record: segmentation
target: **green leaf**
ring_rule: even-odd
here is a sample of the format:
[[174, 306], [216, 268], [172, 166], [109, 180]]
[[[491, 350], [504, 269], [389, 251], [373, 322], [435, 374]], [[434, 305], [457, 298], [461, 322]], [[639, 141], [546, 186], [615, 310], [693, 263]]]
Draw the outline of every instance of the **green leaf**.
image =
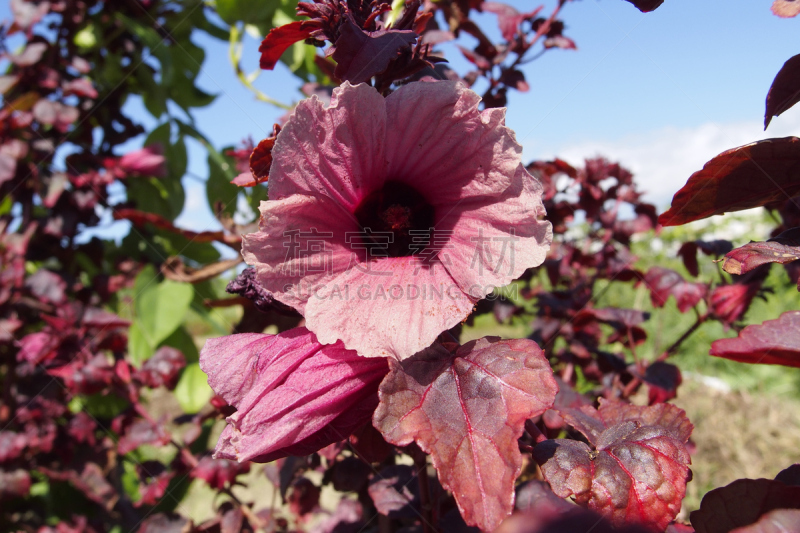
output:
[[228, 25], [233, 25], [239, 22], [246, 22], [252, 24], [270, 22], [278, 6], [278, 2], [274, 0], [267, 1], [261, 0], [216, 0], [216, 7], [217, 13]]
[[163, 85], [156, 83], [153, 72], [147, 65], [143, 65], [135, 71], [135, 77], [140, 87], [137, 89], [142, 93], [143, 102], [146, 108], [155, 118], [159, 118], [168, 111], [167, 104], [167, 92]]
[[190, 240], [181, 235], [164, 230], [156, 229], [156, 234], [153, 239], [153, 242], [157, 243], [163, 247], [169, 255], [180, 255], [197, 263], [206, 264], [220, 260], [220, 252], [210, 243]]
[[149, 343], [138, 322], [133, 322], [128, 333], [128, 350], [129, 358], [135, 365], [140, 366], [146, 360], [153, 355], [154, 349]]
[[139, 476], [135, 465], [130, 461], [126, 460], [122, 462], [123, 470], [121, 477], [121, 482], [123, 490], [134, 503], [142, 499], [139, 491]]
[[90, 22], [88, 25], [76, 33], [74, 37], [74, 42], [78, 47], [87, 49], [96, 47], [98, 41], [94, 24]]
[[113, 394], [101, 394], [100, 393], [81, 397], [81, 408], [89, 414], [98, 419], [105, 420], [111, 419], [118, 415], [128, 408], [130, 404], [127, 400]]
[[192, 300], [193, 292], [191, 285], [166, 280], [156, 286], [151, 286], [136, 297], [135, 303], [137, 319], [137, 323], [149, 345], [154, 349], [180, 326]]
[[177, 329], [167, 338], [163, 341], [163, 345], [173, 347], [181, 351], [185, 356], [187, 363], [193, 363], [199, 361], [199, 352], [191, 336], [184, 326]]
[[216, 99], [217, 95], [208, 93], [200, 89], [194, 85], [193, 80], [184, 78], [176, 81], [169, 86], [169, 92], [171, 99], [183, 109], [188, 112], [189, 108], [206, 106], [210, 104]]
[[196, 413], [205, 406], [214, 394], [207, 382], [207, 377], [200, 368], [198, 363], [190, 363], [184, 370], [174, 392], [176, 398], [185, 413], [191, 414]]
[[235, 163], [233, 159], [218, 153], [214, 154], [210, 152], [208, 157], [209, 173], [209, 177], [206, 186], [206, 191], [209, 204], [212, 212], [216, 212], [216, 203], [221, 202], [223, 212], [230, 215], [234, 214], [236, 210], [238, 196], [240, 188], [230, 183], [236, 175], [235, 167]]
[[182, 211], [185, 200], [185, 193], [180, 179], [135, 178], [125, 181], [128, 199], [134, 202], [137, 209], [158, 214], [170, 220], [174, 220]]
[[259, 185], [247, 189], [246, 193], [248, 198], [248, 202], [255, 214], [255, 219], [258, 220], [259, 214], [260, 202], [268, 200], [268, 187]]

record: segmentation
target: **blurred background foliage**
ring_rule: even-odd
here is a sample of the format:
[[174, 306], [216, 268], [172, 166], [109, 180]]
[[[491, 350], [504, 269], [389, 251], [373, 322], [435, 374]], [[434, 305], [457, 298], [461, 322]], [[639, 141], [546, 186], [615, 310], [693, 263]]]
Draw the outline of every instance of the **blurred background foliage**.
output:
[[[243, 189], [230, 182], [247, 169], [252, 140], [232, 139], [227, 146], [213, 146], [192, 115], [219, 97], [198, 87], [198, 75], [212, 62], [223, 62], [253, 94], [253, 101], [241, 105], [292, 108], [253, 86], [260, 71], [246, 72], [241, 65], [246, 39], [260, 39], [273, 28], [295, 20], [296, 2], [255, 0], [67, 0], [39, 1], [11, 0], [13, 19], [3, 23], [0, 89], [3, 98], [0, 180], [3, 261], [0, 294], [0, 371], [3, 393], [0, 427], [0, 528], [33, 531], [132, 531], [144, 526], [200, 524], [208, 531], [221, 528], [224, 520], [266, 530], [286, 528], [275, 502], [288, 491], [274, 473], [209, 458], [225, 414], [197, 363], [205, 339], [238, 331], [278, 332], [299, 322], [295, 315], [257, 313], [251, 301], [226, 293], [226, 285], [241, 269], [238, 253], [241, 234], [255, 230], [257, 205], [268, 197], [266, 184]], [[721, 394], [752, 394], [800, 400], [800, 374], [784, 368], [746, 365], [707, 356], [711, 340], [734, 335], [742, 325], [774, 318], [774, 309], [800, 309], [800, 297], [784, 269], [775, 267], [764, 284], [775, 290], [761, 293], [736, 329], [709, 320], [684, 342], [672, 358], [690, 382], [712, 378]], [[763, 239], [776, 223], [766, 215], [750, 214], [660, 231], [649, 229], [633, 235], [630, 251], [639, 259], [631, 266], [642, 273], [661, 265], [691, 277], [676, 252], [682, 243], [700, 239]], [[650, 313], [644, 341], [636, 347], [639, 359], [654, 360], [695, 321], [693, 314], [677, 312], [673, 298], [660, 308], [653, 307], [646, 286], [600, 279], [593, 286], [593, 306], [635, 309]], [[208, 205], [218, 229], [178, 228], [173, 223], [186, 207], [185, 179], [190, 178], [188, 141], [202, 146], [209, 173], [204, 183]], [[512, 290], [511, 302], [521, 310], [506, 318], [483, 312], [463, 327], [462, 340], [489, 335], [520, 337], [533, 336], [537, 301]], [[298, 79], [322, 88], [333, 83], [318, 67], [319, 49], [299, 41], [280, 59]], [[727, 275], [709, 257], [701, 256], [699, 282], [728, 283]], [[229, 57], [211, 57], [196, 43], [199, 35], [228, 43]], [[113, 220], [131, 221], [125, 235], [107, 235], [93, 230]], [[574, 221], [569, 228], [573, 242], [591, 234], [588, 224]], [[728, 474], [709, 472], [698, 491], [721, 485]], [[533, 273], [528, 285], [553, 290], [543, 269]], [[130, 99], [139, 99], [149, 118], [125, 113]], [[620, 342], [599, 346], [604, 351], [630, 355]], [[708, 409], [706, 389], [694, 392], [700, 409]], [[583, 393], [595, 386], [578, 377], [576, 388]], [[267, 478], [278, 479], [279, 490], [263, 488]], [[695, 492], [686, 505], [695, 509], [702, 493]], [[692, 414], [692, 396], [680, 404]], [[789, 465], [796, 457], [774, 461]], [[103, 310], [102, 319], [87, 318]]]

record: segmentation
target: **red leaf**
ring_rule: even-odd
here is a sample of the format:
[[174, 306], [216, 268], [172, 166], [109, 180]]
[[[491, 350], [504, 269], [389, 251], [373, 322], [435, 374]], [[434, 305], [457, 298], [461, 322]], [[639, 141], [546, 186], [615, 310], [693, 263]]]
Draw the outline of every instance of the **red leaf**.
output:
[[515, 478], [520, 474], [522, 462], [517, 440], [522, 434], [525, 420], [542, 413], [553, 404], [557, 389], [550, 367], [540, 348], [530, 340], [501, 340], [485, 338], [465, 344], [452, 355], [440, 345], [436, 345], [407, 360], [393, 364], [379, 391], [380, 403], [372, 421], [389, 442], [402, 447], [415, 441], [426, 453], [430, 453], [443, 487], [452, 491], [465, 522], [491, 531], [513, 510]]
[[252, 173], [248, 171], [239, 174], [229, 183], [236, 185], [240, 187], [252, 187], [258, 185], [259, 182], [253, 177]]
[[672, 270], [661, 267], [651, 267], [645, 275], [644, 280], [650, 290], [652, 304], [656, 307], [663, 307], [670, 295], [675, 297], [678, 309], [682, 313], [687, 311], [696, 305], [705, 297], [708, 288], [705, 284], [686, 282], [680, 274]]
[[164, 446], [170, 442], [170, 438], [163, 426], [155, 424], [145, 419], [136, 419], [127, 427], [124, 434], [120, 437], [117, 445], [119, 454], [123, 455], [132, 451], [144, 444], [148, 444], [156, 446]]
[[680, 225], [714, 215], [757, 207], [796, 196], [800, 193], [800, 139], [792, 137], [759, 141], [723, 152], [705, 164], [703, 169], [692, 174], [685, 186], [674, 195], [671, 209], [659, 216], [659, 223], [665, 226]]
[[232, 485], [235, 481], [238, 475], [249, 472], [250, 468], [250, 463], [246, 462], [242, 463], [226, 459], [215, 459], [209, 456], [204, 456], [199, 460], [197, 464], [190, 473], [191, 477], [204, 480], [210, 487], [220, 490], [224, 489], [228, 485]]
[[764, 264], [771, 263], [778, 263], [785, 264], [800, 259], [800, 228], [792, 228], [765, 242], [751, 242], [726, 254], [723, 269], [727, 272], [733, 274], [744, 274]]
[[335, 74], [336, 78], [356, 84], [367, 81], [374, 75], [384, 71], [388, 66], [390, 61], [395, 58], [402, 49], [409, 48], [416, 42], [417, 34], [409, 30], [382, 30], [374, 32], [368, 32], [361, 29], [349, 19], [345, 19], [339, 29], [340, 35], [336, 41], [332, 57], [337, 63]]
[[520, 24], [526, 19], [533, 19], [543, 7], [542, 5], [531, 12], [522, 14], [515, 7], [499, 2], [484, 1], [481, 5], [481, 9], [498, 15], [498, 25], [504, 39], [509, 42], [513, 42], [517, 34], [520, 33]]
[[714, 316], [726, 324], [732, 324], [741, 318], [747, 310], [761, 287], [761, 282], [755, 283], [739, 283], [717, 286], [710, 295], [709, 302], [709, 309]]
[[[666, 403], [646, 408], [631, 405], [629, 409], [614, 404], [601, 406], [599, 415], [607, 421], [607, 429], [589, 440], [595, 442], [595, 451], [583, 442], [560, 439], [544, 441], [534, 449], [534, 457], [541, 467], [544, 476], [559, 497], [573, 496], [578, 503], [604, 515], [617, 525], [633, 522], [640, 522], [662, 532], [679, 511], [689, 473], [690, 458], [680, 432], [685, 418], [682, 411]], [[670, 426], [647, 423], [651, 421], [666, 421]], [[638, 419], [628, 419], [634, 413]]]
[[562, 409], [561, 414], [567, 422], [585, 435], [594, 449], [582, 442], [558, 439], [543, 442], [534, 449], [534, 458], [541, 465], [544, 476], [558, 496], [565, 497], [574, 496], [577, 502], [604, 515], [618, 525], [631, 521], [640, 522], [663, 531], [679, 510], [684, 494], [690, 460], [685, 444], [691, 434], [692, 426], [681, 409], [669, 404], [661, 404], [645, 407], [618, 402], [601, 400], [599, 411], [585, 405], [579, 409]]
[[276, 123], [273, 127], [273, 134], [269, 137], [259, 142], [249, 157], [249, 165], [252, 176], [257, 183], [268, 180], [269, 176], [269, 172], [272, 160], [272, 152], [277, 136], [281, 128]]
[[24, 498], [27, 497], [30, 491], [31, 481], [29, 473], [21, 469], [10, 471], [0, 470], [0, 499]]
[[659, 7], [665, 0], [625, 0], [633, 4], [642, 12], [649, 12], [653, 11]]
[[750, 325], [744, 328], [736, 338], [719, 339], [713, 342], [709, 353], [714, 356], [752, 364], [776, 364], [800, 368], [800, 311], [791, 311], [782, 314], [778, 319], [770, 320], [758, 325]]
[[557, 36], [546, 38], [543, 44], [546, 49], [553, 48], [569, 49], [573, 50], [577, 50], [577, 47], [574, 41], [571, 39], [562, 35], [557, 35]]
[[174, 388], [180, 375], [180, 371], [185, 367], [186, 363], [184, 354], [180, 351], [174, 348], [167, 346], [162, 346], [149, 358], [144, 362], [140, 370], [136, 372], [135, 377], [145, 385], [151, 388], [157, 388], [163, 386], [170, 390]]
[[697, 240], [684, 243], [678, 251], [678, 255], [682, 257], [684, 265], [691, 275], [696, 276], [699, 274], [697, 258], [697, 250], [700, 249], [705, 255], [712, 256], [719, 256], [731, 251], [733, 247], [730, 241], [725, 240], [703, 241]]
[[394, 519], [415, 518], [421, 515], [418, 489], [419, 485], [415, 470], [409, 465], [392, 465], [382, 469], [378, 475], [373, 478], [368, 487], [368, 493], [379, 513]]
[[650, 406], [640, 406], [617, 401], [608, 401], [601, 398], [598, 412], [604, 423], [608, 426], [628, 421], [636, 421], [645, 426], [659, 426], [669, 430], [682, 442], [687, 442], [693, 430], [693, 426], [683, 410], [671, 404], [661, 404]]
[[782, 471], [776, 476], [775, 480], [780, 481], [788, 485], [793, 486], [800, 486], [800, 462], [787, 468]]
[[788, 18], [794, 17], [800, 14], [800, 4], [795, 0], [775, 0], [771, 8], [772, 12], [779, 17]]
[[764, 128], [766, 130], [772, 118], [781, 114], [790, 108], [800, 100], [800, 53], [787, 60], [774, 79], [767, 95]]
[[700, 509], [691, 513], [690, 518], [697, 533], [727, 533], [737, 528], [753, 524], [764, 514], [776, 509], [800, 509], [800, 487], [789, 486], [779, 481], [764, 479], [739, 479], [724, 487], [710, 491], [702, 499]]
[[317, 25], [311, 21], [296, 21], [271, 30], [267, 36], [262, 42], [259, 48], [261, 54], [260, 61], [260, 68], [267, 70], [272, 70], [275, 66], [286, 49], [295, 43], [310, 38], [311, 32], [315, 30]]
[[735, 529], [730, 533], [783, 533], [795, 531], [800, 531], [800, 510], [792, 509], [778, 509], [762, 515], [757, 522], [751, 525]]

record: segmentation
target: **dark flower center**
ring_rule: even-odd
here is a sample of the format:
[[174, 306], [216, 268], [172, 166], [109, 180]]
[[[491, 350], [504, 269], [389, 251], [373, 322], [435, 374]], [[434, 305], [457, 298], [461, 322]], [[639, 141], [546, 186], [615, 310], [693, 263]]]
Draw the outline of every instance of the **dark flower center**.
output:
[[424, 255], [430, 244], [430, 231], [434, 224], [434, 209], [416, 189], [404, 183], [390, 180], [386, 182], [382, 188], [371, 193], [363, 200], [354, 213], [361, 228], [361, 242], [367, 250], [368, 257], [402, 257], [414, 255]]

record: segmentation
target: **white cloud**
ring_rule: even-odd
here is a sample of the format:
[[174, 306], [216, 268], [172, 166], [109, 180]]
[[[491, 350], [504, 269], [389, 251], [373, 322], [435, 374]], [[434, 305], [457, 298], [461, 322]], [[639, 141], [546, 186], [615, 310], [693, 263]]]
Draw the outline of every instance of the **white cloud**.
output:
[[723, 124], [709, 123], [690, 128], [664, 128], [622, 138], [582, 142], [554, 147], [550, 153], [544, 151], [540, 143], [523, 141], [524, 159], [547, 159], [557, 156], [574, 165], [581, 165], [585, 158], [601, 155], [621, 163], [633, 172], [641, 190], [646, 191], [646, 199], [661, 208], [668, 206], [674, 193], [685, 184], [691, 174], [701, 169], [706, 162], [723, 151], [758, 140], [775, 137], [800, 136], [800, 109], [795, 108], [774, 119], [767, 131], [763, 131], [763, 123], [756, 121]]

